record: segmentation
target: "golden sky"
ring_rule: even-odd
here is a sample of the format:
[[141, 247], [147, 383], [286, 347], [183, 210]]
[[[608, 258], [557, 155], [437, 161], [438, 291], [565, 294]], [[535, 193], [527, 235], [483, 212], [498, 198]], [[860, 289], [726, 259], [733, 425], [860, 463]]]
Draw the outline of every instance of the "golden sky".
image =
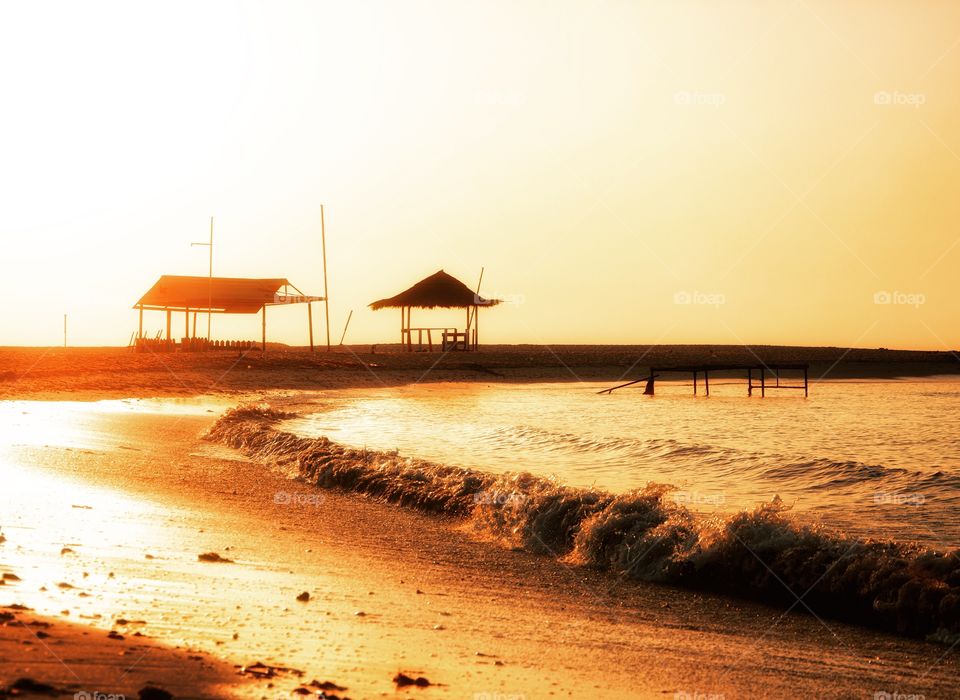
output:
[[[0, 3], [0, 232], [3, 248], [1, 345], [62, 343], [62, 315], [69, 314], [71, 344], [124, 345], [137, 325], [132, 305], [160, 274], [207, 274], [206, 250], [189, 244], [206, 239], [209, 216], [216, 217], [216, 275], [287, 277], [307, 293], [322, 293], [319, 205], [326, 204], [333, 326], [337, 339], [350, 309], [355, 311], [348, 342], [393, 342], [398, 334], [399, 312], [372, 312], [365, 306], [443, 268], [473, 286], [485, 265], [484, 292], [513, 302], [482, 314], [482, 341], [543, 343], [786, 343], [943, 349], [960, 347], [960, 4], [953, 2], [510, 2], [84, 2]], [[304, 308], [271, 311], [271, 338], [306, 343]], [[258, 338], [258, 318], [214, 319], [214, 337]], [[147, 329], [160, 330], [162, 315], [148, 314]]]

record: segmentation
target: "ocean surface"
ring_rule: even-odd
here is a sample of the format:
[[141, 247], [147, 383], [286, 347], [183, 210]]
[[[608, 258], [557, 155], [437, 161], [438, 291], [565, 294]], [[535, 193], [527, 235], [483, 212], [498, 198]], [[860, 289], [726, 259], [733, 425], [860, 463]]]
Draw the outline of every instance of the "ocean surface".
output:
[[645, 396], [635, 387], [604, 396], [596, 393], [612, 384], [430, 384], [319, 395], [315, 411], [281, 423], [277, 428], [307, 437], [325, 436], [336, 443], [494, 473], [527, 472], [552, 479], [558, 485], [623, 493], [655, 483], [673, 486], [669, 497], [693, 512], [718, 515], [748, 511], [779, 496], [793, 517], [849, 536], [922, 543], [942, 551], [960, 546], [960, 380], [948, 379], [816, 382], [806, 400], [799, 391], [769, 392], [766, 398], [748, 398], [743, 380], [715, 378], [711, 383], [711, 397], [694, 397], [689, 383], [658, 382], [656, 396]]

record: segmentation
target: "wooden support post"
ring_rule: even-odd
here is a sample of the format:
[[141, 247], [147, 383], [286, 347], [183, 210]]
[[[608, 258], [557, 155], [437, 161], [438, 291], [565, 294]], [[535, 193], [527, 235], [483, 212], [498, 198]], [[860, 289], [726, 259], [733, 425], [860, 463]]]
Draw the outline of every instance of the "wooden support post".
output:
[[752, 397], [752, 368], [748, 368], [748, 397]]
[[167, 309], [166, 314], [166, 339], [168, 343], [171, 341], [171, 333], [172, 311], [169, 309]]
[[193, 330], [192, 337], [196, 339], [197, 319], [198, 313], [194, 310], [193, 317]]
[[188, 307], [185, 311], [185, 338], [190, 338], [190, 311]]
[[143, 338], [143, 326], [144, 310], [143, 305], [139, 305], [139, 325], [138, 338]]
[[262, 311], [262, 352], [265, 353], [266, 349], [266, 307], [268, 306], [264, 305]]
[[309, 339], [311, 353], [315, 351], [314, 342], [313, 328], [312, 307], [312, 303], [308, 302], [307, 305], [308, 311]]
[[804, 386], [805, 398], [808, 397], [808, 368], [804, 367]]
[[762, 367], [760, 371], [761, 379], [761, 398], [765, 397], [765, 372]]
[[412, 353], [412, 336], [411, 307], [407, 306], [407, 351]]
[[477, 306], [474, 314], [473, 347], [474, 351], [478, 351], [479, 347], [479, 306]]
[[698, 373], [697, 371], [693, 371], [693, 391], [694, 395], [697, 395], [698, 391], [698, 385], [697, 387], [698, 377]]
[[775, 371], [776, 377], [776, 387], [780, 387], [780, 371], [778, 367]]
[[709, 396], [709, 372], [706, 370], [704, 370], [704, 378], [705, 392], [706, 396]]

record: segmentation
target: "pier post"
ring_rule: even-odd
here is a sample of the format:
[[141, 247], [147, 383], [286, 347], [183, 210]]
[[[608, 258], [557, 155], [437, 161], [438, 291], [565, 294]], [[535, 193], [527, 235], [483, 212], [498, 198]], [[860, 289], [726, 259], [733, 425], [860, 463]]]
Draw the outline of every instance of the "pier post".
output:
[[804, 386], [805, 398], [809, 397], [808, 396], [808, 369], [806, 366], [804, 369]]
[[761, 398], [765, 397], [765, 372], [762, 367], [760, 371], [761, 379]]
[[706, 370], [704, 370], [704, 380], [705, 392], [706, 396], [709, 396], [709, 372]]
[[752, 368], [748, 368], [748, 397], [752, 397], [752, 387], [753, 389], [752, 380]]
[[698, 373], [697, 371], [693, 371], [693, 391], [694, 395], [697, 395], [698, 391], [698, 384], [697, 386], [698, 378]]

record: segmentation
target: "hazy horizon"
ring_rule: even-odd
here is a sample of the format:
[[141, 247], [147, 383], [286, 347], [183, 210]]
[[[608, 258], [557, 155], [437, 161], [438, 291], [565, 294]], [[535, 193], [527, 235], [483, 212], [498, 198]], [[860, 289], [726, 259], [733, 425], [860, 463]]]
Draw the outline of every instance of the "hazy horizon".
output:
[[[326, 205], [333, 342], [354, 310], [347, 343], [397, 343], [397, 313], [365, 308], [442, 268], [474, 287], [484, 266], [483, 293], [513, 302], [481, 314], [481, 343], [767, 344], [948, 350], [960, 347], [956, 276], [960, 253], [960, 105], [956, 88], [960, 67], [960, 6], [948, 3], [872, 5], [867, 23], [855, 2], [799, 2], [779, 4], [618, 3], [352, 4], [210, 2], [201, 4], [37, 3], [0, 6], [0, 87], [9, 104], [0, 128], [0, 230], [6, 255], [0, 291], [9, 301], [0, 345], [59, 345], [67, 313], [70, 345], [125, 345], [138, 324], [133, 304], [163, 274], [206, 275], [206, 249], [189, 246], [207, 238], [210, 215], [215, 217], [217, 276], [286, 277], [308, 294], [322, 294], [319, 205]], [[306, 310], [296, 307], [268, 311], [270, 341], [306, 345]], [[258, 339], [260, 319], [213, 317], [214, 337]], [[147, 314], [148, 334], [164, 327], [162, 313]]]

